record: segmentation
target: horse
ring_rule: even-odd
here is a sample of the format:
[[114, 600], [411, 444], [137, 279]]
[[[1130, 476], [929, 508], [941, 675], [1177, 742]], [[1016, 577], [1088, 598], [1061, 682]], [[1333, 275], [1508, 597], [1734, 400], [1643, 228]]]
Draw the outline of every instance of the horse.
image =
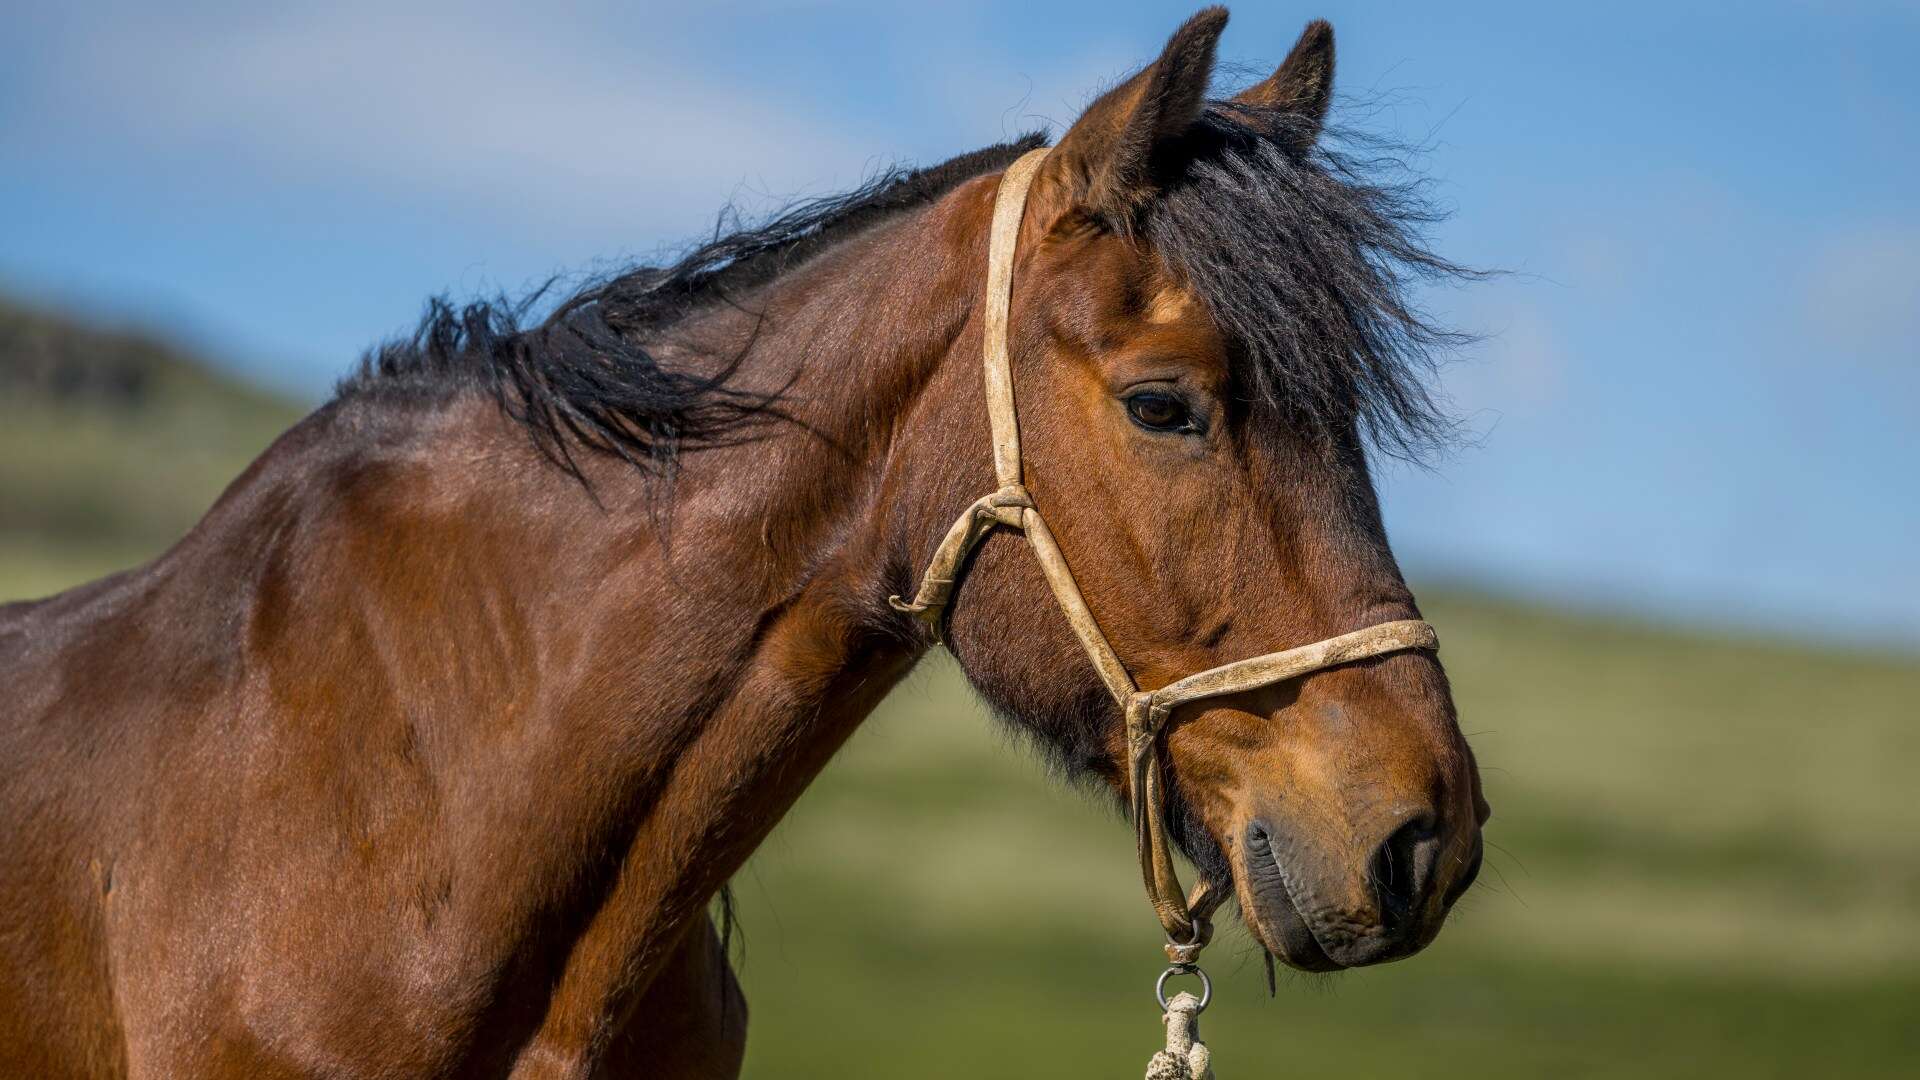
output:
[[[550, 304], [432, 302], [418, 332], [372, 350], [329, 401], [273, 442], [180, 542], [151, 563], [48, 598], [0, 606], [0, 959], [0, 1073], [41, 1077], [735, 1076], [748, 1016], [711, 911], [727, 882], [872, 708], [939, 641], [982, 697], [1063, 769], [1124, 803], [1137, 783], [1120, 712], [1013, 529], [986, 529], [938, 619], [901, 611], [954, 519], [996, 484], [982, 356], [990, 221], [1007, 168], [1045, 144], [1034, 135], [808, 203]], [[1042, 510], [1110, 650], [1148, 691], [1222, 663], [1420, 616], [1381, 525], [1369, 456], [1418, 452], [1447, 433], [1429, 378], [1452, 335], [1423, 318], [1407, 295], [1414, 283], [1465, 273], [1428, 249], [1426, 203], [1323, 138], [1335, 64], [1331, 28], [1313, 22], [1272, 75], [1227, 100], [1206, 97], [1226, 12], [1210, 7], [1179, 27], [1156, 60], [1091, 103], [1038, 164], [1013, 219], [1003, 341], [1019, 403], [1021, 490]], [[1408, 647], [1180, 706], [1147, 752], [1164, 788], [1162, 831], [1280, 963], [1323, 972], [1394, 960], [1425, 947], [1478, 870], [1488, 806], [1437, 655]]]

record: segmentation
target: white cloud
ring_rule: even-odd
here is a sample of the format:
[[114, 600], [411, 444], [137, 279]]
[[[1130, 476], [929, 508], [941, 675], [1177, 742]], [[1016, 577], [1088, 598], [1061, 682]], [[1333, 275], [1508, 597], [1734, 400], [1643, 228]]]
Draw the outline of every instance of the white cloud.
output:
[[[1, 109], [0, 139], [25, 147], [21, 159], [192, 177], [243, 168], [270, 179], [449, 208], [456, 217], [496, 222], [500, 228], [662, 237], [700, 229], [730, 197], [752, 205], [845, 188], [898, 159], [933, 160], [1047, 124], [1059, 132], [1097, 92], [1149, 58], [1157, 39], [1119, 27], [1077, 32], [1070, 41], [1035, 40], [986, 13], [858, 3], [836, 5], [834, 34], [816, 33], [822, 15], [767, 1], [706, 7], [614, 3], [556, 12], [553, 5], [404, 3], [350, 0], [325, 5], [151, 4], [108, 1], [28, 14], [0, 58], [27, 66], [31, 108]], [[781, 29], [813, 35], [781, 48]]]
[[88, 141], [124, 140], [166, 159], [203, 151], [211, 162], [236, 162], [281, 176], [314, 177], [404, 195], [431, 196], [511, 210], [525, 224], [677, 224], [704, 218], [729, 191], [763, 182], [778, 195], [857, 178], [875, 163], [858, 136], [805, 104], [740, 92], [704, 75], [667, 32], [638, 42], [596, 35], [597, 20], [557, 20], [538, 11], [457, 9], [444, 14], [377, 3], [348, 3], [301, 10], [269, 6], [212, 15], [144, 5], [63, 22], [50, 37], [53, 53], [41, 66], [36, 139], [84, 153]]

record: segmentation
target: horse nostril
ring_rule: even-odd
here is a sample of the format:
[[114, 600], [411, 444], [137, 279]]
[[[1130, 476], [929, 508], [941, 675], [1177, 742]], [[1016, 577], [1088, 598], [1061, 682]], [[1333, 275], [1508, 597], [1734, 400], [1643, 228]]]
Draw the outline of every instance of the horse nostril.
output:
[[1410, 920], [1430, 886], [1439, 845], [1432, 815], [1422, 814], [1401, 825], [1378, 848], [1370, 863], [1370, 872], [1379, 905], [1383, 928], [1391, 935], [1400, 931]]
[[1447, 906], [1453, 905], [1474, 883], [1482, 867], [1484, 855], [1484, 840], [1476, 838], [1473, 852], [1464, 871], [1457, 881], [1449, 887], [1444, 901]]

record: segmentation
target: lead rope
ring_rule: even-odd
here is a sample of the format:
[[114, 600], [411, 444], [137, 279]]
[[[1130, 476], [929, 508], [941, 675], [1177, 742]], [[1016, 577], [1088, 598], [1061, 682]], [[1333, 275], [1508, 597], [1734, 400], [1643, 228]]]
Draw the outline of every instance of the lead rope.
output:
[[[1029, 186], [1048, 149], [1040, 148], [1023, 155], [1007, 169], [996, 197], [990, 232], [983, 333], [986, 394], [998, 490], [970, 505], [938, 545], [913, 600], [889, 597], [893, 609], [923, 619], [942, 640], [944, 615], [972, 550], [996, 525], [1021, 530], [1056, 600], [1104, 685], [1125, 712], [1128, 760], [1128, 796], [1145, 890], [1166, 935], [1169, 966], [1156, 983], [1155, 996], [1164, 1011], [1168, 1046], [1149, 1064], [1148, 1079], [1204, 1080], [1211, 1077], [1206, 1047], [1198, 1041], [1198, 1016], [1211, 998], [1210, 984], [1195, 962], [1211, 935], [1210, 915], [1226, 896], [1204, 879], [1185, 895], [1175, 869], [1165, 827], [1165, 781], [1158, 748], [1176, 707], [1266, 686], [1342, 664], [1403, 650], [1438, 648], [1433, 628], [1419, 619], [1381, 623], [1329, 639], [1208, 669], [1150, 691], [1141, 691], [1099, 627], [1045, 521], [1024, 485], [1024, 469], [1007, 338], [1015, 251]], [[1198, 976], [1204, 988], [1200, 999], [1181, 992], [1170, 1003], [1162, 994], [1167, 979], [1176, 975]]]
[[1186, 992], [1180, 992], [1167, 1004], [1163, 1019], [1166, 1029], [1166, 1048], [1153, 1055], [1146, 1068], [1145, 1080], [1216, 1080], [1210, 1062], [1210, 1050], [1199, 1040], [1199, 1015], [1203, 1007], [1201, 1000]]

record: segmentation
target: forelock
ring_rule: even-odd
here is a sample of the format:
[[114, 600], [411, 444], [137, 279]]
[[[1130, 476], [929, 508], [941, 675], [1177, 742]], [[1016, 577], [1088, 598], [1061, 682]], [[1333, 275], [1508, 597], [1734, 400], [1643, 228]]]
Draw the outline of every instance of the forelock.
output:
[[1357, 433], [1388, 454], [1415, 460], [1450, 441], [1457, 427], [1434, 387], [1438, 367], [1454, 347], [1472, 338], [1438, 325], [1418, 308], [1414, 292], [1422, 285], [1480, 276], [1431, 252], [1425, 231], [1442, 217], [1406, 169], [1403, 156], [1377, 141], [1347, 133], [1300, 152], [1296, 118], [1281, 112], [1216, 101], [1188, 137], [1169, 148], [1159, 166], [1162, 194], [1145, 209], [1140, 232], [1202, 301], [1232, 350], [1234, 393], [1257, 414], [1308, 437], [1345, 441]]

